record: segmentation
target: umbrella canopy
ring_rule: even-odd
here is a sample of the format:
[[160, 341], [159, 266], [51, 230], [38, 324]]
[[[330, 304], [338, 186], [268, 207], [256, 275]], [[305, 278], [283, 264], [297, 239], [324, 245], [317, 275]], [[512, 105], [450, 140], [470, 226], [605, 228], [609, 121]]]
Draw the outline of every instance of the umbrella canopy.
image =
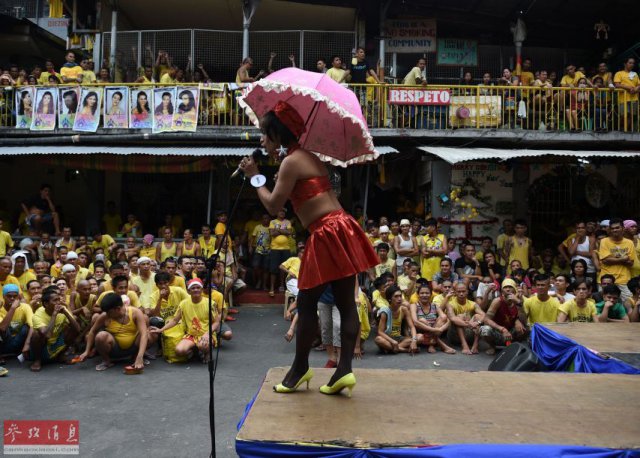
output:
[[305, 71], [297, 68], [287, 68], [273, 73], [267, 77], [249, 85], [238, 99], [239, 104], [244, 108], [251, 121], [257, 126], [261, 117], [274, 108], [279, 101], [285, 101], [297, 111], [305, 122], [306, 130], [299, 139], [300, 146], [317, 155], [320, 159], [333, 165], [345, 167], [352, 164], [375, 160], [379, 153], [375, 150], [372, 137], [365, 122], [358, 99], [352, 91], [336, 82], [324, 74]]

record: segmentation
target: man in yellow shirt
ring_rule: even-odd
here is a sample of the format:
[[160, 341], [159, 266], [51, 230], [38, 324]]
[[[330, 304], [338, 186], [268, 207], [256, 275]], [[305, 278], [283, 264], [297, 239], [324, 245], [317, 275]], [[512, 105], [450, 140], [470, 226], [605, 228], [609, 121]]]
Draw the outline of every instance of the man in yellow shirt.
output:
[[170, 275], [165, 272], [160, 272], [154, 276], [155, 288], [150, 299], [150, 307], [145, 307], [145, 312], [149, 315], [159, 317], [165, 322], [171, 319], [175, 314], [179, 306], [182, 301], [189, 298], [189, 296], [185, 289], [169, 285], [170, 279]]
[[525, 300], [523, 306], [524, 311], [527, 317], [528, 323], [531, 326], [536, 323], [547, 323], [556, 322], [558, 316], [560, 304], [557, 298], [549, 295], [550, 279], [547, 274], [537, 274], [534, 279], [537, 294], [530, 297]]
[[139, 271], [139, 275], [132, 280], [132, 283], [137, 286], [140, 292], [140, 303], [144, 309], [150, 309], [156, 305], [153, 301], [152, 297], [155, 291], [157, 291], [155, 277], [155, 273], [151, 271], [151, 258], [144, 256], [137, 259], [137, 264]]
[[[484, 313], [477, 303], [468, 299], [468, 289], [464, 282], [458, 282], [455, 286], [453, 291], [449, 291], [444, 297], [441, 308], [446, 310], [447, 315], [451, 322], [451, 325], [448, 331], [448, 338], [450, 342], [455, 343], [460, 342], [463, 354], [471, 355], [479, 353], [478, 348], [480, 333], [480, 327], [484, 318]], [[469, 342], [473, 342], [470, 349]]]
[[73, 84], [82, 83], [83, 79], [83, 71], [82, 67], [75, 62], [75, 53], [72, 51], [68, 51], [65, 56], [66, 61], [60, 71], [61, 81], [67, 84]]
[[613, 82], [616, 88], [624, 90], [618, 93], [618, 101], [620, 109], [625, 121], [625, 130], [638, 131], [638, 119], [640, 115], [638, 111], [638, 104], [640, 89], [640, 79], [637, 72], [634, 71], [635, 61], [634, 57], [628, 57], [625, 61], [623, 70], [619, 71], [614, 75]]
[[424, 74], [426, 67], [426, 59], [422, 58], [419, 58], [415, 67], [413, 67], [403, 80], [403, 84], [408, 85], [426, 85], [427, 81]]
[[34, 372], [40, 372], [43, 363], [61, 360], [64, 356], [64, 351], [81, 331], [79, 324], [68, 309], [64, 305], [64, 295], [61, 295], [56, 286], [50, 286], [44, 292], [42, 298], [42, 306], [33, 314], [33, 327], [34, 331], [30, 343], [30, 359], [34, 361], [30, 368]]
[[342, 61], [340, 56], [334, 55], [331, 60], [332, 64], [332, 68], [326, 71], [326, 75], [335, 81], [339, 83], [344, 83], [347, 75], [346, 71], [342, 67]]
[[4, 221], [0, 218], [0, 257], [6, 256], [8, 248], [14, 248], [14, 243], [11, 236], [8, 232], [2, 230]]
[[201, 227], [202, 235], [198, 238], [198, 242], [201, 248], [202, 252], [202, 256], [206, 258], [210, 257], [211, 255], [215, 253], [216, 238], [211, 236], [211, 229], [210, 225], [206, 224]]
[[[516, 220], [514, 223], [514, 236], [508, 238], [504, 241], [503, 258], [507, 260], [507, 265], [510, 265], [512, 261], [516, 260], [520, 261], [521, 267], [526, 270], [529, 268], [531, 256], [531, 248], [532, 244], [530, 239], [526, 236], [527, 228], [527, 223], [523, 220]], [[510, 267], [509, 269], [509, 275], [511, 272]]]
[[112, 291], [105, 291], [100, 295], [96, 301], [96, 306], [101, 306], [102, 302], [107, 295], [111, 293], [115, 293], [121, 296], [126, 295], [130, 300], [130, 305], [136, 308], [140, 308], [141, 306], [140, 301], [137, 294], [129, 289], [129, 281], [127, 277], [123, 275], [117, 275], [112, 278], [111, 283]]
[[176, 275], [178, 267], [176, 259], [166, 259], [161, 265], [161, 269], [168, 273], [170, 276], [169, 286], [177, 286], [187, 290], [185, 280], [183, 277]]
[[268, 214], [264, 214], [259, 225], [255, 226], [249, 238], [249, 253], [251, 257], [253, 270], [253, 277], [256, 289], [267, 288], [269, 269], [270, 235], [269, 230], [270, 218]]
[[97, 78], [94, 72], [91, 68], [88, 59], [85, 58], [80, 61], [80, 66], [82, 69], [82, 78], [81, 85], [89, 85], [93, 84], [97, 82]]
[[615, 284], [621, 289], [621, 294], [622, 302], [625, 303], [632, 295], [627, 286], [631, 276], [631, 269], [636, 259], [636, 253], [633, 241], [623, 237], [623, 221], [619, 218], [611, 218], [609, 224], [609, 236], [601, 240], [598, 252], [598, 257], [601, 269], [600, 274], [603, 275], [609, 274], [615, 276]]
[[115, 203], [114, 201], [107, 202], [106, 213], [102, 218], [103, 228], [106, 234], [113, 236], [115, 236], [119, 231], [122, 224], [122, 220], [121, 216], [117, 213]]
[[5, 256], [5, 257], [0, 258], [0, 287], [3, 287], [8, 284], [14, 284], [20, 288], [20, 283], [18, 279], [11, 274], [12, 269], [13, 265], [11, 258]]
[[20, 290], [16, 285], [8, 284], [2, 288], [3, 302], [0, 306], [0, 364], [5, 364], [2, 355], [11, 355], [22, 354], [26, 357], [28, 356], [29, 344], [33, 330], [33, 312], [31, 306], [20, 301]]
[[298, 288], [298, 278], [301, 264], [301, 260], [304, 253], [304, 247], [301, 247], [298, 251], [298, 256], [291, 257], [282, 263], [281, 262], [280, 268], [287, 276], [286, 283], [287, 289], [292, 295], [297, 297], [299, 291]]
[[292, 232], [291, 222], [285, 218], [286, 214], [285, 210], [281, 209], [277, 214], [276, 219], [272, 220], [269, 225], [269, 230], [271, 238], [270, 253], [270, 289], [269, 294], [271, 297], [275, 296], [275, 286], [276, 278], [280, 272], [280, 278], [278, 283], [280, 291], [284, 291], [284, 274], [279, 269], [280, 265], [290, 257], [290, 252], [289, 237]]
[[46, 71], [41, 72], [40, 76], [38, 79], [38, 84], [43, 86], [49, 85], [49, 77], [54, 76], [59, 78], [60, 75], [55, 71], [55, 67], [53, 61], [49, 60], [45, 60], [45, 67]]
[[[566, 67], [566, 74], [562, 78], [560, 84], [563, 87], [567, 87], [574, 88], [578, 86], [578, 81], [583, 78], [587, 79], [582, 72], [576, 70], [576, 66], [571, 64]], [[592, 86], [592, 83], [588, 80], [590, 85]]]
[[160, 81], [161, 84], [173, 84], [177, 83], [175, 78], [178, 68], [175, 66], [171, 66], [168, 71], [161, 76]]
[[91, 243], [91, 247], [94, 251], [97, 249], [102, 248], [105, 253], [109, 253], [111, 250], [115, 249], [117, 245], [113, 238], [108, 234], [103, 234], [99, 231], [96, 231], [92, 234], [93, 238], [93, 242]]

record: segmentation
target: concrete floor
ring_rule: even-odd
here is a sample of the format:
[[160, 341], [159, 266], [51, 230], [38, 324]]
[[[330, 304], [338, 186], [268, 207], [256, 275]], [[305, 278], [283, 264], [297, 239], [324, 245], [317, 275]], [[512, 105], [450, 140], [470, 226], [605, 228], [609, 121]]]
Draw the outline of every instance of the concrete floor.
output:
[[[33, 374], [14, 359], [6, 364], [11, 373], [0, 381], [0, 420], [15, 419], [76, 419], [80, 421], [80, 456], [127, 457], [155, 456], [160, 457], [207, 457], [210, 450], [208, 407], [208, 379], [206, 366], [199, 363], [170, 365], [162, 360], [153, 361], [141, 376], [126, 376], [122, 374], [123, 363], [99, 374], [94, 369], [97, 359], [74, 366], [46, 365], [41, 373]], [[258, 390], [269, 367], [290, 365], [293, 357], [295, 344], [286, 342], [283, 337], [290, 324], [282, 319], [282, 308], [275, 306], [242, 306], [236, 323], [231, 323], [235, 340], [225, 343], [221, 349], [215, 386], [216, 434], [217, 457], [236, 457], [234, 444], [237, 424], [247, 404]], [[420, 353], [414, 357], [407, 355], [379, 355], [370, 339], [365, 346], [366, 356], [353, 364], [355, 368], [431, 369], [435, 360], [441, 365], [437, 369], [486, 370], [492, 358], [482, 353], [474, 356]], [[326, 361], [326, 353], [311, 351], [311, 366], [322, 367]]]

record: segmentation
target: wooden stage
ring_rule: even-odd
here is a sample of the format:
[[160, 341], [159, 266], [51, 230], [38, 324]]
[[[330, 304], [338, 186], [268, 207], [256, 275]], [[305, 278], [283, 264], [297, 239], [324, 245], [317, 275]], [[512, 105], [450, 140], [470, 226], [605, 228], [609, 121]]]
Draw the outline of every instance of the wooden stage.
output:
[[320, 444], [359, 448], [396, 447], [426, 445], [467, 444], [564, 444], [628, 449], [640, 447], [639, 427], [640, 423], [640, 378], [630, 375], [563, 373], [471, 372], [447, 370], [423, 370], [359, 369], [356, 373], [358, 382], [350, 400], [346, 395], [328, 396], [319, 393], [318, 388], [329, 380], [333, 369], [316, 369], [308, 391], [304, 388], [292, 394], [273, 393], [272, 386], [280, 382], [287, 368], [272, 368], [268, 372], [260, 391], [237, 436], [237, 440], [288, 443]]
[[579, 344], [590, 349], [595, 350], [601, 353], [609, 353], [636, 354], [640, 353], [640, 323], [544, 323], [543, 326], [553, 331], [563, 335], [575, 341]]

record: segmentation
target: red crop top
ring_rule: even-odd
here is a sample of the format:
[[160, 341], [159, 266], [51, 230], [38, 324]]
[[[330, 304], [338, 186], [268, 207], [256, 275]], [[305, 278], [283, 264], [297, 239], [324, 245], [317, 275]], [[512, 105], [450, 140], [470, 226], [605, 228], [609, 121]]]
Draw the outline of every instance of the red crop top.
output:
[[295, 212], [306, 201], [318, 195], [331, 189], [331, 185], [327, 175], [319, 176], [298, 180], [294, 186], [290, 198], [292, 204]]

